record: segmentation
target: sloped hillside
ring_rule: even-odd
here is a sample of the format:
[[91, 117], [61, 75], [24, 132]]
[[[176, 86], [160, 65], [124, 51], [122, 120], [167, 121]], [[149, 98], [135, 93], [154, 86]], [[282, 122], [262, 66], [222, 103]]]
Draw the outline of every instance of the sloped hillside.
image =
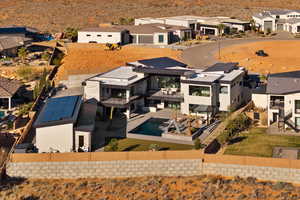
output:
[[82, 28], [80, 27], [94, 26], [100, 23], [116, 21], [121, 17], [143, 17], [150, 16], [157, 17], [189, 14], [198, 15], [216, 16], [219, 15], [234, 17], [245, 19], [250, 17], [255, 12], [270, 8], [281, 8], [300, 9], [300, 0], [108, 0], [22, 0], [0, 0], [0, 25], [25, 25], [39, 28], [44, 31], [59, 31], [68, 26]]

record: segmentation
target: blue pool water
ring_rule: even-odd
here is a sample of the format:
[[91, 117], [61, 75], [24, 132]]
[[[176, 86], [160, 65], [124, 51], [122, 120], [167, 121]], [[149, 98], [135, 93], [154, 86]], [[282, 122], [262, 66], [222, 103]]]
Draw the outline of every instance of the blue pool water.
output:
[[0, 111], [0, 119], [4, 117], [5, 116], [5, 112], [4, 111]]
[[150, 118], [131, 131], [130, 132], [130, 133], [146, 135], [155, 136], [161, 136], [163, 132], [163, 130], [159, 128], [163, 123], [168, 121], [168, 119], [158, 118]]

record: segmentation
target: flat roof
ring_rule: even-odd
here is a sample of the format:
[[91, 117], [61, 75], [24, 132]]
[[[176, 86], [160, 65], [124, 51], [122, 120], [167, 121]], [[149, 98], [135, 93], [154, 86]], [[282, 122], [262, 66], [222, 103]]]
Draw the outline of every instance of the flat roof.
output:
[[106, 27], [98, 27], [84, 28], [78, 31], [81, 32], [121, 32], [125, 30], [126, 30], [126, 29], [122, 27], [113, 26], [110, 26]]
[[192, 75], [185, 80], [190, 81], [195, 81], [195, 83], [198, 82], [203, 82], [212, 83], [220, 79], [221, 77], [222, 79], [222, 75], [218, 74], [210, 74], [200, 73], [196, 73]]
[[159, 58], [155, 58], [149, 59], [139, 60], [136, 62], [132, 62], [132, 64], [144, 66], [152, 68], [162, 69], [171, 68], [177, 67], [184, 68], [187, 66], [186, 64], [171, 58], [167, 57], [157, 57]]
[[62, 124], [73, 123], [75, 122], [77, 117], [79, 108], [81, 104], [81, 96], [64, 96], [66, 97], [51, 98], [47, 100], [40, 113], [34, 125], [36, 128], [50, 126], [58, 125]]
[[288, 72], [271, 74], [268, 77], [268, 81], [267, 88], [266, 92], [269, 94], [282, 94], [299, 93], [300, 91], [300, 71], [290, 71], [292, 72]]
[[122, 66], [118, 68], [117, 68], [105, 73], [101, 74], [100, 74], [89, 79], [87, 80], [94, 81], [101, 81], [102, 84], [116, 85], [125, 86], [129, 85], [143, 78], [138, 72], [134, 72], [133, 69], [135, 67], [129, 66]]
[[246, 72], [242, 69], [235, 69], [228, 73], [227, 74], [226, 72], [220, 80], [221, 81], [230, 81], [230, 82], [234, 80], [236, 78], [245, 73]]
[[238, 63], [228, 62], [230, 63], [217, 63], [211, 66], [204, 70], [204, 72], [221, 72], [228, 73], [237, 68]]

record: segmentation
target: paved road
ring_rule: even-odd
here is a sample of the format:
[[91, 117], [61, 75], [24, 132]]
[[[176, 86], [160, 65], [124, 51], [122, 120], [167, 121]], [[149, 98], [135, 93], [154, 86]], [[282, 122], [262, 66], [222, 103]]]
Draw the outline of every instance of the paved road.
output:
[[213, 56], [218, 54], [219, 47], [219, 43], [221, 49], [225, 47], [231, 46], [234, 45], [247, 43], [254, 42], [272, 40], [296, 40], [295, 38], [291, 37], [291, 35], [287, 33], [281, 33], [271, 38], [262, 38], [240, 39], [229, 39], [231, 40], [226, 39], [219, 41], [221, 42], [216, 42], [206, 43], [195, 47], [189, 48], [183, 51], [182, 57], [183, 61], [189, 65], [190, 67], [203, 69], [208, 67], [209, 66], [218, 62], [218, 60]]

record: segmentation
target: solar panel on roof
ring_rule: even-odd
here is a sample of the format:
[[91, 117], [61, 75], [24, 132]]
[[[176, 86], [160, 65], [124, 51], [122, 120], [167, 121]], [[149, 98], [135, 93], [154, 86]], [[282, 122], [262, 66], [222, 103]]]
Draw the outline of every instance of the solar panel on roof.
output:
[[69, 97], [53, 98], [48, 100], [45, 106], [46, 106], [42, 114], [41, 118], [41, 122], [46, 122], [57, 121], [65, 119], [70, 118], [72, 117], [77, 103], [79, 99], [79, 96], [67, 96]]

